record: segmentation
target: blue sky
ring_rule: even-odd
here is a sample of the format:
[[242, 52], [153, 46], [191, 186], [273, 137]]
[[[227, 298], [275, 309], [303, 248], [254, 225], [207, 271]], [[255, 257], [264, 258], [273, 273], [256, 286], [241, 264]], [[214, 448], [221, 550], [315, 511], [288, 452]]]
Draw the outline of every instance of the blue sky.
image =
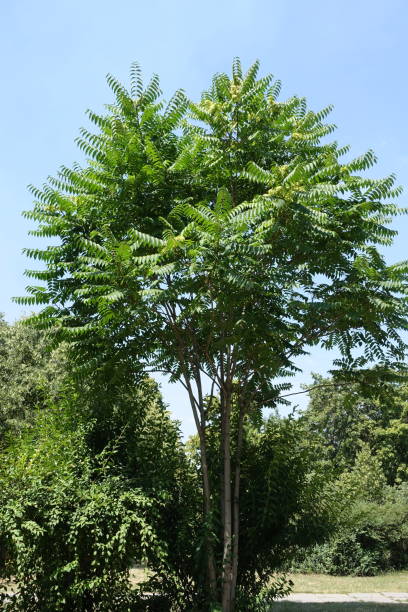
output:
[[[24, 246], [32, 245], [35, 239], [27, 236], [30, 224], [21, 217], [21, 211], [31, 208], [31, 198], [25, 186], [30, 183], [39, 185], [62, 164], [68, 165], [84, 159], [74, 143], [80, 126], [87, 124], [85, 109], [90, 108], [97, 111], [113, 99], [104, 77], [109, 71], [126, 84], [131, 61], [139, 60], [147, 78], [155, 71], [160, 75], [165, 97], [181, 86], [192, 97], [197, 96], [208, 84], [213, 72], [228, 71], [233, 57], [239, 55], [245, 66], [260, 58], [263, 72], [270, 72], [283, 81], [282, 99], [296, 93], [306, 96], [311, 107], [316, 110], [332, 102], [336, 106], [331, 119], [338, 127], [335, 137], [342, 144], [351, 143], [353, 154], [358, 155], [372, 147], [380, 161], [370, 175], [378, 176], [395, 172], [401, 185], [408, 186], [407, 114], [408, 4], [405, 0], [209, 0], [203, 2], [185, 1], [91, 0], [4, 0], [0, 5], [0, 47], [2, 94], [0, 100], [0, 133], [2, 138], [0, 154], [0, 249], [1, 281], [0, 310], [10, 322], [22, 315], [24, 310], [11, 302], [11, 296], [23, 294], [26, 281], [23, 275], [27, 262], [21, 251]], [[182, 392], [177, 386], [163, 386], [166, 398], [177, 417], [182, 419], [184, 432], [191, 432], [192, 424]], [[386, 254], [390, 262], [407, 258], [408, 217], [397, 220], [398, 238]], [[310, 380], [310, 371], [325, 371], [329, 364], [329, 357], [315, 350], [310, 358], [301, 362], [305, 372], [296, 384]], [[407, 195], [400, 199], [401, 205], [407, 205]]]

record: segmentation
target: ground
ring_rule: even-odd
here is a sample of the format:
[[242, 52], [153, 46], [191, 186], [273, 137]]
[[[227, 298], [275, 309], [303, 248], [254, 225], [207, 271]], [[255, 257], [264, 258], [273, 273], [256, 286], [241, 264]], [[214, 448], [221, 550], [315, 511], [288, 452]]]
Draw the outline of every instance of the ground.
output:
[[[299, 600], [276, 602], [273, 606], [271, 612], [318, 612], [377, 612], [395, 610], [408, 610], [408, 599], [403, 598], [403, 593], [407, 594], [408, 588], [408, 571], [404, 572], [394, 572], [372, 577], [345, 577], [314, 574], [293, 574], [289, 576], [294, 583], [293, 593], [290, 597]], [[135, 584], [143, 580], [146, 575], [145, 570], [139, 568], [131, 569], [131, 581]], [[340, 598], [355, 599], [373, 599], [365, 602], [355, 601], [335, 602], [336, 596]], [[394, 603], [376, 603], [376, 599], [388, 601], [392, 598], [383, 593], [392, 595]], [[332, 594], [331, 601], [322, 601], [324, 594]], [[399, 601], [398, 592], [405, 602]], [[315, 597], [318, 601], [306, 601]], [[349, 593], [354, 595], [348, 598]]]
[[[333, 593], [371, 593], [408, 591], [408, 571], [402, 572], [393, 572], [371, 577], [332, 576], [319, 574], [291, 574], [288, 576], [294, 583], [293, 593], [314, 593], [318, 594]], [[130, 573], [132, 583], [135, 584], [144, 580], [146, 576], [146, 570], [139, 568], [133, 568]]]
[[370, 577], [333, 576], [317, 574], [293, 574], [289, 576], [294, 583], [293, 593], [364, 593], [408, 591], [408, 571], [403, 572], [393, 572]]
[[278, 612], [394, 612], [408, 610], [408, 604], [400, 603], [402, 604], [383, 604], [363, 603], [317, 603], [280, 602], [275, 604], [271, 610]]
[[[320, 602], [286, 601], [276, 602], [273, 606], [273, 612], [380, 612], [404, 610], [408, 612], [408, 603], [398, 603], [397, 593], [408, 593], [408, 571], [388, 573], [373, 577], [339, 577], [315, 574], [293, 574], [289, 576], [294, 581], [293, 597], [301, 597], [301, 593], [312, 598], [314, 594], [334, 594], [369, 594], [373, 595], [377, 593], [381, 597], [380, 593], [392, 593], [396, 603], [383, 604], [375, 603], [375, 601], [367, 602], [338, 602], [330, 601]], [[146, 570], [139, 568], [133, 568], [130, 577], [133, 584], [143, 581], [146, 576]]]
[[[375, 612], [395, 610], [408, 610], [408, 572], [394, 572], [373, 577], [341, 577], [313, 574], [295, 574], [290, 576], [294, 583], [293, 593], [289, 598], [293, 601], [276, 602], [273, 606], [273, 612], [315, 612]], [[379, 603], [375, 600], [392, 601], [389, 603]], [[335, 601], [343, 598], [356, 601]], [[315, 597], [317, 601], [312, 601]], [[367, 601], [357, 601], [360, 599]]]

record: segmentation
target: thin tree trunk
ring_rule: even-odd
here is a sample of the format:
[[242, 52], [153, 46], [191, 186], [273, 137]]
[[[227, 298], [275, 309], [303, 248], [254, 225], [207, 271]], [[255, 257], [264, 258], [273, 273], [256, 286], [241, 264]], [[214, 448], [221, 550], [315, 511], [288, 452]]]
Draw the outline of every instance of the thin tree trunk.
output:
[[[200, 453], [203, 478], [204, 506], [204, 515], [206, 519], [207, 528], [211, 525], [212, 517], [211, 493], [209, 472], [207, 460], [206, 443], [206, 411], [204, 407], [204, 398], [202, 388], [201, 377], [197, 366], [195, 378], [198, 393], [200, 420], [200, 426], [198, 429], [200, 444]], [[217, 585], [215, 560], [211, 538], [207, 531], [206, 537], [208, 574], [210, 595], [213, 602], [216, 601], [216, 594]], [[213, 393], [213, 386], [211, 393]]]
[[222, 600], [222, 608], [223, 612], [231, 612], [232, 608], [232, 543], [232, 497], [231, 474], [231, 436], [230, 427], [231, 405], [231, 389], [228, 383], [223, 404], [222, 427], [223, 463], [223, 508], [224, 512], [223, 523], [223, 545]]
[[[199, 438], [200, 450], [200, 458], [203, 483], [204, 509], [204, 513], [205, 521], [207, 525], [211, 524], [212, 515], [211, 500], [211, 491], [208, 466], [207, 458], [205, 434], [205, 427], [201, 421], [197, 411], [196, 403], [189, 379], [184, 374], [185, 383], [188, 393]], [[207, 564], [209, 587], [211, 598], [215, 601], [217, 584], [216, 573], [216, 567], [213, 546], [210, 538], [207, 532], [206, 536]], [[202, 410], [199, 412], [203, 412], [203, 406]]]
[[234, 487], [233, 502], [233, 540], [232, 563], [232, 575], [231, 596], [232, 604], [234, 607], [235, 601], [238, 570], [239, 550], [239, 537], [240, 487], [241, 463], [243, 440], [243, 429], [245, 410], [244, 403], [240, 404], [238, 428], [238, 436], [235, 463]]
[[[202, 472], [203, 482], [204, 504], [204, 514], [207, 526], [207, 530], [212, 520], [211, 495], [209, 475], [208, 465], [206, 456], [205, 437], [204, 433], [199, 431], [200, 445], [200, 452]], [[207, 561], [209, 584], [209, 589], [212, 598], [215, 602], [217, 580], [216, 579], [216, 571], [213, 547], [210, 536], [206, 533]]]

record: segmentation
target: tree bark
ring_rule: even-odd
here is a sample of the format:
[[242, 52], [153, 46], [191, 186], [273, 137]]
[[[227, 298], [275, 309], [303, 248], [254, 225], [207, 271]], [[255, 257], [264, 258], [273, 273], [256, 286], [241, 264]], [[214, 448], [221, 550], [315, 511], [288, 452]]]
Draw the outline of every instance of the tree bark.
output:
[[[205, 424], [203, 424], [198, 413], [193, 391], [188, 377], [184, 375], [185, 384], [187, 389], [199, 438], [200, 450], [200, 459], [203, 483], [204, 513], [205, 521], [208, 526], [211, 522], [212, 517], [211, 496], [211, 491], [208, 466], [207, 458], [205, 434]], [[211, 598], [215, 601], [217, 585], [216, 570], [214, 552], [212, 543], [207, 532], [206, 537], [207, 561], [208, 583]], [[200, 412], [204, 414], [204, 407], [202, 406]]]
[[221, 402], [222, 414], [222, 436], [223, 458], [223, 541], [222, 593], [222, 612], [231, 612], [233, 608], [232, 593], [232, 495], [231, 472], [231, 433], [230, 428], [231, 406], [231, 386], [227, 384], [223, 396], [223, 401]]
[[[211, 494], [209, 476], [208, 465], [206, 456], [205, 437], [202, 431], [199, 433], [200, 443], [200, 452], [203, 482], [204, 504], [204, 515], [206, 520], [207, 526], [211, 524], [212, 517], [211, 506]], [[216, 571], [213, 547], [210, 537], [207, 532], [206, 538], [207, 556], [207, 562], [209, 585], [210, 595], [215, 602], [217, 581], [216, 578]]]
[[243, 430], [245, 411], [245, 405], [240, 403], [239, 413], [237, 446], [235, 460], [234, 490], [233, 499], [233, 540], [232, 563], [232, 576], [231, 595], [232, 605], [234, 608], [236, 594], [236, 590], [238, 571], [239, 549], [239, 518], [240, 506], [239, 502], [240, 498], [240, 487], [241, 465], [241, 461], [243, 441]]

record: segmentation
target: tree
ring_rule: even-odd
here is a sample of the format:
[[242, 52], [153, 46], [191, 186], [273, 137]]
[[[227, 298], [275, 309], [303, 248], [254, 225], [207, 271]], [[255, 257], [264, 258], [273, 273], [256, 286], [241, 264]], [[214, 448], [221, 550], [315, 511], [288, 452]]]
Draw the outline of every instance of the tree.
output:
[[371, 372], [367, 372], [364, 380], [340, 381], [314, 375], [314, 383], [309, 389], [310, 403], [297, 422], [304, 429], [308, 447], [313, 442], [315, 457], [332, 469], [333, 481], [329, 486], [338, 500], [337, 513], [337, 525], [324, 543], [315, 545], [309, 550], [300, 550], [295, 565], [297, 571], [343, 574], [373, 575], [381, 572], [405, 568], [407, 564], [406, 546], [407, 534], [405, 518], [408, 510], [406, 493], [407, 489], [407, 385], [391, 373], [380, 382]]
[[66, 371], [65, 356], [63, 348], [48, 352], [49, 336], [31, 327], [24, 326], [21, 321], [9, 326], [0, 316], [0, 446], [4, 443], [5, 436], [19, 431], [31, 423], [36, 410], [43, 408], [56, 399], [62, 388]]
[[302, 415], [301, 420], [307, 432], [318, 435], [320, 440], [319, 444], [324, 448], [323, 454], [338, 472], [353, 467], [358, 453], [363, 444], [367, 444], [380, 460], [389, 484], [394, 484], [407, 479], [408, 422], [407, 411], [407, 384], [400, 381], [389, 381], [372, 384], [362, 384], [358, 382], [338, 382], [315, 375], [314, 385], [310, 389], [310, 403]]
[[339, 477], [331, 482], [328, 487], [336, 502], [336, 520], [332, 523], [324, 541], [299, 550], [292, 565], [295, 571], [324, 573], [336, 575], [374, 575], [387, 571], [406, 569], [408, 562], [407, 548], [408, 538], [407, 520], [408, 512], [407, 482], [389, 487], [387, 483], [379, 453], [374, 454], [368, 445], [360, 441], [353, 466], [344, 470]]
[[[373, 151], [350, 161], [340, 161], [349, 149], [323, 140], [335, 127], [323, 123], [331, 108], [316, 113], [308, 110], [304, 98], [294, 97], [285, 102], [277, 102], [280, 85], [269, 75], [259, 79], [257, 61], [244, 75], [239, 60], [234, 60], [231, 78], [218, 73], [198, 103], [189, 102], [182, 92], [177, 92], [166, 107], [159, 101], [160, 91], [156, 76], [144, 90], [138, 65], [132, 67], [130, 93], [112, 77], [107, 77], [117, 99], [105, 116], [89, 115], [100, 131], [94, 135], [84, 129], [78, 143], [91, 159], [86, 167], [64, 168], [41, 189], [32, 188], [38, 203], [27, 215], [39, 223], [38, 235], [59, 237], [59, 245], [27, 250], [28, 255], [45, 263], [45, 270], [27, 272], [46, 285], [28, 287], [29, 297], [19, 299], [23, 304], [42, 304], [46, 306], [32, 321], [40, 327], [55, 327], [58, 338], [71, 343], [82, 373], [108, 362], [117, 366], [132, 361], [135, 373], [162, 371], [185, 386], [199, 435], [205, 522], [207, 526], [207, 583], [209, 600], [220, 602], [225, 612], [233, 609], [239, 576], [240, 478], [243, 426], [248, 417], [277, 402], [280, 391], [291, 385], [277, 383], [277, 379], [297, 373], [296, 359], [314, 345], [338, 349], [340, 354], [333, 367], [345, 373], [378, 363], [379, 370], [401, 369], [405, 346], [398, 331], [406, 328], [406, 291], [407, 263], [387, 266], [377, 247], [390, 244], [395, 233], [386, 224], [399, 209], [388, 201], [400, 193], [393, 175], [379, 181], [355, 175], [375, 163]], [[206, 387], [211, 399], [219, 398], [222, 466], [220, 531], [212, 523], [214, 498], [208, 472]], [[233, 395], [238, 405], [238, 425], [231, 440], [231, 419]], [[216, 553], [218, 537], [221, 543], [222, 555]]]

